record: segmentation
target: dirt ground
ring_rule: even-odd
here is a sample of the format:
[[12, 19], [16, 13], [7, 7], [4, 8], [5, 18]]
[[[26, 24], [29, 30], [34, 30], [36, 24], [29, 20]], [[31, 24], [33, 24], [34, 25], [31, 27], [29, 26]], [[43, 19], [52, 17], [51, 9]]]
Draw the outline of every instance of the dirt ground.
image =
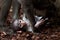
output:
[[[7, 30], [6, 28], [7, 32], [3, 31], [0, 29], [0, 40], [60, 40], [60, 26], [56, 26], [58, 27], [47, 28], [43, 29], [44, 30], [40, 32], [42, 33], [37, 33], [25, 32], [21, 31], [21, 30], [16, 32], [16, 33], [11, 34], [7, 34], [12, 32], [7, 31], [9, 30], [7, 26]], [[11, 29], [10, 31], [12, 31]]]

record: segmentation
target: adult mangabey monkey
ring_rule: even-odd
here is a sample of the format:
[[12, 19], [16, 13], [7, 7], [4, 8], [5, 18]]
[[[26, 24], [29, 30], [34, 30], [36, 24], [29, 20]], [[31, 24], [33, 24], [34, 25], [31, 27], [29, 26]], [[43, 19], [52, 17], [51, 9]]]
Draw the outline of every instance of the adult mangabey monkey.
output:
[[[34, 32], [35, 30], [34, 24], [36, 23], [34, 17], [34, 13], [33, 8], [35, 8], [41, 11], [38, 15], [43, 15], [41, 16], [48, 17], [50, 19], [52, 17], [54, 17], [54, 14], [56, 10], [55, 6], [51, 3], [50, 2], [49, 0], [18, 0], [21, 4], [23, 11], [29, 20], [30, 20], [31, 26], [33, 29]], [[37, 14], [36, 13], [36, 15], [37, 15]]]

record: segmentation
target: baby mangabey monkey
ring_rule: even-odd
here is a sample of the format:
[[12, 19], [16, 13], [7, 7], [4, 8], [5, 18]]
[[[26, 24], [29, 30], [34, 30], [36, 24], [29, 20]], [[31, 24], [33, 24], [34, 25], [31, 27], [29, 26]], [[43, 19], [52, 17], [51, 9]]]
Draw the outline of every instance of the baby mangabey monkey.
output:
[[[14, 20], [13, 25], [13, 30], [16, 31], [22, 30], [23, 31], [28, 31], [33, 32], [33, 30], [31, 26], [30, 21], [26, 18], [24, 14], [23, 15], [22, 19], [23, 20], [19, 19]], [[36, 22], [35, 27], [36, 28], [37, 28], [38, 30], [39, 26], [43, 25], [46, 20], [48, 20], [48, 18], [43, 19], [41, 15], [41, 17], [35, 16], [34, 17]], [[35, 28], [35, 30], [36, 30], [36, 29]]]

